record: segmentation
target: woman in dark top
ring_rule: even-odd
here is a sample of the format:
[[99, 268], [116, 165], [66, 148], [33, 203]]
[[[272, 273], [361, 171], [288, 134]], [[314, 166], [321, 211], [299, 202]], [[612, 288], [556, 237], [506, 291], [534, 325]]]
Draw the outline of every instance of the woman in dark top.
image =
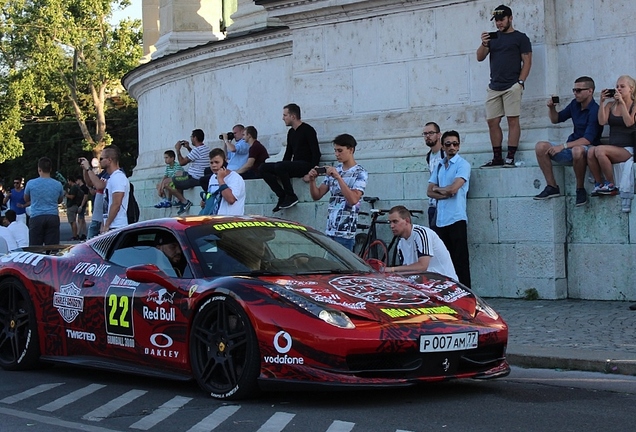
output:
[[609, 124], [610, 130], [609, 145], [601, 145], [588, 149], [588, 165], [595, 180], [595, 186], [593, 195], [601, 194], [614, 195], [618, 194], [618, 189], [614, 184], [614, 180], [612, 164], [624, 162], [632, 157], [636, 140], [636, 109], [635, 105], [636, 91], [636, 81], [628, 75], [624, 75], [618, 78], [615, 89], [606, 89], [601, 92], [601, 107], [598, 112], [598, 121], [600, 125]]

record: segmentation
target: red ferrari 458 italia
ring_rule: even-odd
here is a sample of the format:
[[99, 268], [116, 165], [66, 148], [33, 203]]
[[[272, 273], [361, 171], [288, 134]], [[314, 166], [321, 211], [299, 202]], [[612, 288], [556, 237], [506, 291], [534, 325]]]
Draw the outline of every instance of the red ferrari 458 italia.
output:
[[434, 273], [406, 276], [379, 273], [351, 252], [315, 230], [298, 223], [273, 218], [209, 216], [150, 220], [107, 233], [86, 242], [54, 252], [20, 251], [0, 257], [0, 366], [8, 371], [35, 367], [41, 362], [61, 362], [90, 367], [180, 379], [193, 379], [215, 398], [237, 399], [252, 396], [262, 389], [275, 389], [288, 384], [353, 387], [370, 386], [398, 386], [459, 378], [498, 378], [510, 373], [505, 355], [509, 329], [499, 315], [472, 291], [453, 280]]

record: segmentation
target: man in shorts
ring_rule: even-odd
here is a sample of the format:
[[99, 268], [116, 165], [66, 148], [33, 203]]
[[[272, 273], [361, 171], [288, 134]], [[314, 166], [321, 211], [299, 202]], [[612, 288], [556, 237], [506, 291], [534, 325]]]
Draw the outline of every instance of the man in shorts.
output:
[[[525, 88], [525, 81], [530, 72], [532, 60], [532, 46], [527, 35], [514, 29], [512, 11], [508, 6], [500, 5], [493, 11], [491, 21], [494, 19], [498, 32], [485, 32], [481, 33], [481, 43], [476, 53], [479, 63], [490, 56], [490, 83], [487, 90], [486, 115], [493, 152], [493, 159], [485, 164], [480, 168], [505, 167], [515, 167], [514, 160], [515, 154], [518, 148], [521, 130], [519, 120], [522, 94]], [[501, 119], [505, 114], [508, 124], [508, 152], [505, 160], [502, 155], [503, 132], [500, 125]]]

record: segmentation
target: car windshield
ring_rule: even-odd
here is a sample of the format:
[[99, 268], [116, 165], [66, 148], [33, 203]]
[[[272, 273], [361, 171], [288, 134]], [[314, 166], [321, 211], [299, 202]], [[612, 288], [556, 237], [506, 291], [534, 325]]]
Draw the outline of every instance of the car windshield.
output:
[[371, 268], [353, 253], [324, 235], [291, 222], [268, 221], [246, 222], [232, 222], [200, 225], [187, 229], [186, 234], [194, 248], [206, 276], [252, 275], [311, 274], [349, 273], [371, 272]]

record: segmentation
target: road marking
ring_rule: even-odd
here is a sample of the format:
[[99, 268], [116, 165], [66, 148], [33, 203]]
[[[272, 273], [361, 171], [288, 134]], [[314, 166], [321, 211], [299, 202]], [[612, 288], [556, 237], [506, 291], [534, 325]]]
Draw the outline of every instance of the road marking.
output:
[[139, 397], [147, 393], [147, 391], [139, 390], [131, 390], [86, 414], [82, 417], [84, 420], [95, 421], [100, 421], [107, 417], [122, 407], [138, 398]]
[[404, 430], [398, 429], [397, 428], [396, 432], [412, 432], [410, 431]]
[[332, 423], [326, 432], [348, 432], [352, 430], [355, 425], [355, 423], [336, 420], [332, 422]]
[[220, 424], [226, 420], [236, 412], [240, 409], [240, 405], [236, 406], [224, 406], [219, 408], [188, 430], [187, 432], [208, 432], [217, 428]]
[[269, 418], [265, 424], [259, 428], [257, 432], [279, 432], [283, 430], [287, 424], [291, 421], [295, 414], [286, 413], [282, 412], [276, 412], [273, 416]]
[[7, 397], [1, 400], [0, 399], [0, 403], [12, 404], [28, 398], [32, 396], [49, 390], [64, 384], [65, 383], [51, 383], [49, 384], [43, 384], [30, 389], [12, 396]]
[[43, 405], [37, 409], [43, 411], [52, 412], [61, 408], [86, 396], [91, 394], [100, 389], [106, 387], [105, 385], [96, 384], [92, 384], [81, 389], [75, 391], [50, 403]]
[[180, 408], [189, 402], [192, 398], [177, 396], [162, 405], [152, 413], [144, 417], [130, 426], [130, 428], [144, 430], [148, 430], [174, 413]]
[[0, 407], [0, 413], [4, 416], [10, 416], [50, 425], [60, 427], [66, 430], [77, 430], [87, 432], [119, 432], [119, 431], [80, 423], [72, 422], [33, 413], [27, 413], [12, 409]]

